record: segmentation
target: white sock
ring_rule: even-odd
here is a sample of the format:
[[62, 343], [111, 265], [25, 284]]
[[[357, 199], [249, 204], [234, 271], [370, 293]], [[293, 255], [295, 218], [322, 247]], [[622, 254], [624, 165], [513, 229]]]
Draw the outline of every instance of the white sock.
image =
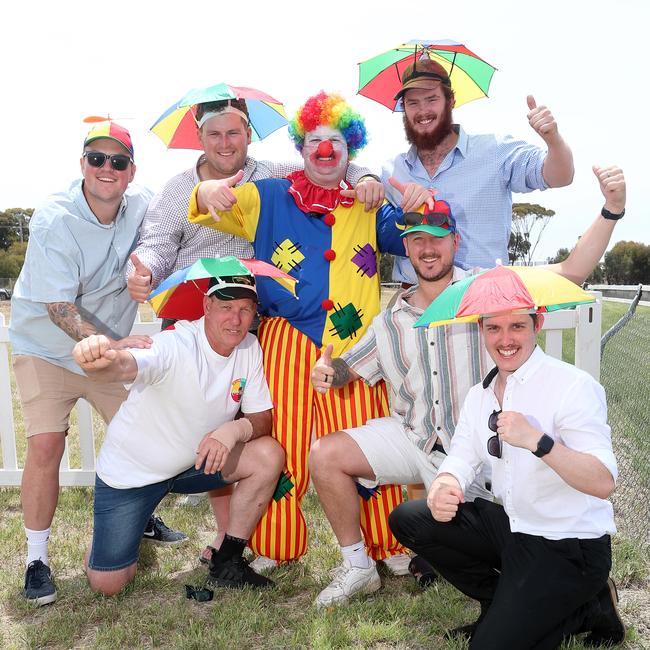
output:
[[50, 534], [50, 528], [40, 531], [33, 530], [25, 528], [27, 539], [27, 547], [28, 551], [27, 558], [27, 565], [33, 561], [40, 559], [44, 564], [49, 566], [48, 551], [48, 542]]
[[344, 560], [348, 560], [352, 567], [368, 569], [372, 564], [370, 559], [365, 550], [363, 540], [348, 546], [340, 546]]

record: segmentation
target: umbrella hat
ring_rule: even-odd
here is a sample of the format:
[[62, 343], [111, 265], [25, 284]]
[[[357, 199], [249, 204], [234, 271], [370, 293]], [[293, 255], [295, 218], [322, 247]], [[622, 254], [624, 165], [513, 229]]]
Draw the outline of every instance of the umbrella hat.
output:
[[496, 69], [462, 44], [449, 40], [428, 41], [424, 40], [412, 40], [393, 49], [359, 63], [359, 86], [358, 93], [380, 103], [394, 111], [403, 111], [402, 101], [394, 98], [402, 86], [404, 72], [409, 65], [422, 58], [429, 58], [442, 66], [450, 79], [455, 98], [455, 106], [458, 107], [465, 103], [487, 96], [492, 77]]
[[210, 279], [242, 275], [264, 276], [273, 278], [295, 296], [296, 280], [273, 265], [257, 260], [240, 260], [231, 256], [217, 258], [201, 258], [191, 265], [175, 272], [165, 280], [149, 295], [148, 299], [157, 316], [167, 318], [194, 320], [203, 316], [203, 298], [208, 288]]
[[246, 100], [252, 141], [262, 140], [270, 134], [288, 123], [283, 104], [260, 90], [221, 83], [209, 87], [192, 89], [165, 111], [149, 129], [158, 136], [168, 148], [194, 149], [201, 150], [202, 146], [197, 135], [196, 104], [234, 99]]
[[429, 305], [415, 325], [417, 327], [436, 326], [446, 324], [477, 322], [481, 317], [520, 310], [528, 310], [540, 312], [548, 312], [571, 307], [581, 304], [593, 302], [595, 298], [570, 281], [545, 267], [500, 266], [466, 278], [449, 286]]

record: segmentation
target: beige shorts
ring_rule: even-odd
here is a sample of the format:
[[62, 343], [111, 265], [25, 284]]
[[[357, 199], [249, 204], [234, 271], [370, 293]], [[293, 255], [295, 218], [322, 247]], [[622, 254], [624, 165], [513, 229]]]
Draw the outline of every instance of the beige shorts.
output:
[[[377, 480], [358, 478], [358, 482], [365, 487], [372, 488], [378, 485], [393, 484], [398, 485], [423, 483], [427, 491], [436, 476], [438, 469], [446, 457], [444, 453], [435, 450], [428, 454], [419, 449], [411, 440], [401, 422], [396, 417], [385, 417], [368, 420], [364, 426], [344, 430], [358, 445], [365, 456]], [[466, 491], [465, 498], [470, 501], [478, 496], [492, 501], [493, 497], [485, 487], [485, 477], [481, 476]]]
[[70, 412], [80, 397], [86, 399], [107, 423], [111, 420], [129, 393], [122, 384], [117, 382], [106, 383], [95, 381], [84, 375], [79, 375], [37, 357], [25, 355], [15, 355], [13, 359], [13, 366], [24, 418], [24, 426], [26, 437], [48, 432], [68, 432]]

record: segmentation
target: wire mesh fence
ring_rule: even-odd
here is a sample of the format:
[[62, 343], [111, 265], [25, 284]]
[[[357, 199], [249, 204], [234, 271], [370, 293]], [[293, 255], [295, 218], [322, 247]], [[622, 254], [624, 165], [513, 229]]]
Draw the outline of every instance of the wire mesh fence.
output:
[[648, 415], [648, 405], [650, 401], [650, 309], [636, 310], [636, 300], [630, 307], [629, 312], [602, 337], [601, 382], [606, 390], [610, 423], [614, 449], [618, 461], [619, 477], [617, 488], [612, 497], [618, 530], [621, 534], [633, 540], [650, 552], [650, 419]]

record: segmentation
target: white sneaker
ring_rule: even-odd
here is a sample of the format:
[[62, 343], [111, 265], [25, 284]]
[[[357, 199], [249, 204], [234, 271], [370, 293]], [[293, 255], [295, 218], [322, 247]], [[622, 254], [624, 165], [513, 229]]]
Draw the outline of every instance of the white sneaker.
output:
[[318, 607], [347, 603], [351, 596], [361, 593], [372, 593], [380, 589], [381, 581], [374, 560], [369, 568], [352, 567], [348, 561], [344, 560], [343, 564], [336, 570], [334, 579], [318, 596], [314, 604]]
[[255, 572], [260, 574], [268, 572], [274, 569], [279, 566], [278, 561], [265, 556], [257, 556], [249, 565]]
[[402, 576], [409, 575], [409, 564], [412, 558], [407, 554], [397, 554], [386, 558], [382, 561], [389, 571], [389, 572], [396, 576]]

